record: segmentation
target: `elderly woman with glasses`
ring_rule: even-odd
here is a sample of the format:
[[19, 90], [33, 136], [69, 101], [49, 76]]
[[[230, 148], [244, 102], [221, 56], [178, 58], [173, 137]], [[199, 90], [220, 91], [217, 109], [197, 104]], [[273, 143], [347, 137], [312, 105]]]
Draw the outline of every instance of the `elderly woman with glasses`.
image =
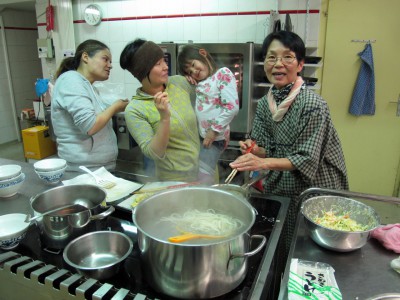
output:
[[310, 187], [321, 187], [333, 189], [348, 189], [348, 181], [344, 157], [340, 141], [331, 119], [328, 104], [318, 95], [308, 89], [299, 73], [303, 70], [305, 55], [305, 45], [301, 38], [295, 33], [286, 31], [273, 32], [265, 38], [263, 45], [264, 69], [269, 82], [273, 85], [265, 96], [259, 100], [250, 139], [239, 143], [244, 154], [253, 141], [257, 142], [250, 152], [241, 156], [229, 165], [239, 171], [256, 171], [267, 172], [266, 178], [263, 182], [263, 187], [266, 192], [293, 198], [287, 219], [289, 232], [293, 232], [294, 224], [298, 211], [297, 197], [301, 192]]

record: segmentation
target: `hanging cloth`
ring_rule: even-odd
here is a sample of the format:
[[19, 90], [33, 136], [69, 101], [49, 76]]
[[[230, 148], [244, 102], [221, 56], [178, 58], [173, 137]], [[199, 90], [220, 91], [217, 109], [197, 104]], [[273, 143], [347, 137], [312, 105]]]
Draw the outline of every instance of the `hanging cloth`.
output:
[[268, 91], [267, 98], [268, 102], [270, 111], [272, 115], [272, 119], [276, 122], [277, 122], [281, 121], [296, 97], [299, 93], [304, 82], [302, 78], [298, 76], [292, 87], [291, 91], [290, 91], [288, 96], [278, 105], [277, 105], [273, 95], [272, 92], [272, 88]]
[[358, 116], [363, 115], [375, 115], [375, 88], [374, 67], [373, 60], [372, 47], [370, 43], [367, 43], [363, 51], [358, 54], [362, 60], [360, 69], [354, 90], [350, 106], [349, 112], [354, 115]]

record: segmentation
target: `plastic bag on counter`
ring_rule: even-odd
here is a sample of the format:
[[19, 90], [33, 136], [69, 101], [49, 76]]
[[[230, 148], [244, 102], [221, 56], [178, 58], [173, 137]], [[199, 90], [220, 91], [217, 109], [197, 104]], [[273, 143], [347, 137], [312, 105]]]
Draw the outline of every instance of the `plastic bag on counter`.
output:
[[334, 274], [334, 269], [329, 264], [318, 262], [308, 261], [295, 258], [291, 260], [290, 272], [288, 286], [288, 299], [291, 300], [316, 299], [337, 300], [341, 300], [342, 296], [335, 279]]
[[93, 84], [93, 85], [99, 93], [102, 101], [108, 106], [110, 106], [116, 101], [120, 99], [126, 99], [125, 92], [124, 84], [119, 83], [103, 82], [98, 81]]

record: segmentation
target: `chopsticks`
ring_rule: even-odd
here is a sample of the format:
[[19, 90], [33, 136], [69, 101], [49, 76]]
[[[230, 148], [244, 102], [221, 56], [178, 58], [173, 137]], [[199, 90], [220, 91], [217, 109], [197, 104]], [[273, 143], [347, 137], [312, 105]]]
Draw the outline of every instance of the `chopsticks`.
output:
[[186, 183], [174, 185], [162, 187], [150, 189], [141, 190], [135, 191], [131, 193], [132, 195], [136, 194], [151, 193], [152, 193], [164, 190], [178, 188], [189, 186], [198, 185], [202, 183], [200, 182], [189, 182], [191, 183]]
[[[230, 184], [233, 179], [236, 175], [238, 171], [237, 169], [233, 169], [231, 173], [228, 176], [225, 181], [226, 184]], [[250, 153], [252, 149], [253, 149], [256, 144], [256, 141], [252, 141], [252, 142], [249, 148], [246, 149], [245, 154], [246, 154]]]

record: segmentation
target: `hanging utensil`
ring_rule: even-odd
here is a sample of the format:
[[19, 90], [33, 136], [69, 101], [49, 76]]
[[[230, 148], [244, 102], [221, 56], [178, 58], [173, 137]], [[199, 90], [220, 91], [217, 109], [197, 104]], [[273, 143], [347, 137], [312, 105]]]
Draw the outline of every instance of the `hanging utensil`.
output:
[[293, 31], [293, 28], [290, 16], [290, 14], [286, 14], [285, 20], [285, 24], [284, 29], [286, 31], [291, 31], [289, 32]]

